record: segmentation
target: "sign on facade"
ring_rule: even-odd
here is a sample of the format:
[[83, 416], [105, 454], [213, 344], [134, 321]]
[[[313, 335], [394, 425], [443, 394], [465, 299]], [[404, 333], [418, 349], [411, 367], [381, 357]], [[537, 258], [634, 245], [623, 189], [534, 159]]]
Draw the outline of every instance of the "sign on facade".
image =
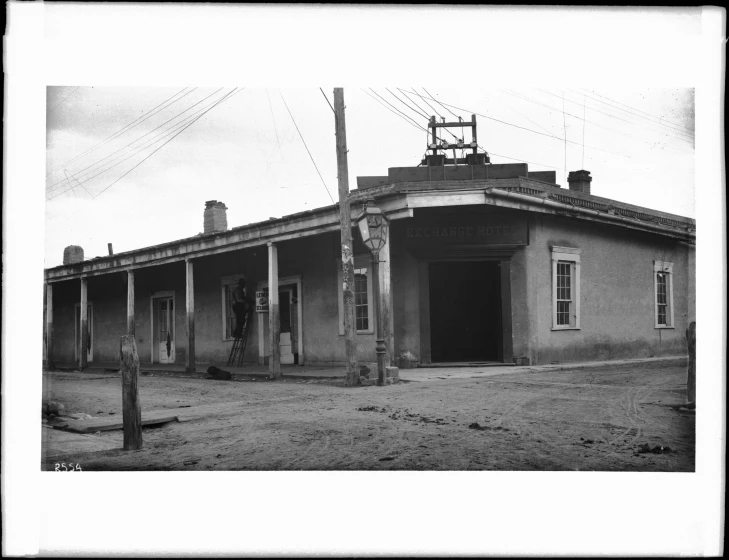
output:
[[268, 291], [256, 291], [256, 311], [262, 313], [269, 312], [269, 308]]
[[491, 217], [473, 217], [447, 218], [424, 220], [414, 220], [411, 227], [406, 228], [406, 238], [416, 240], [422, 243], [450, 243], [455, 242], [464, 243], [503, 244], [524, 245], [528, 244], [528, 235], [526, 221], [517, 219], [513, 220], [495, 219]]

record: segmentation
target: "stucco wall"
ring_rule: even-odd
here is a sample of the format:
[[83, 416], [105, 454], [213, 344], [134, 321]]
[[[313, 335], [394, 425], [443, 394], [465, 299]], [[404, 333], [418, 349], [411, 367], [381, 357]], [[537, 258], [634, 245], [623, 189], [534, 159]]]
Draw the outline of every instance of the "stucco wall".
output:
[[[654, 235], [562, 217], [531, 215], [528, 221], [529, 246], [517, 248], [511, 260], [513, 357], [527, 356], [532, 364], [679, 354], [685, 351], [685, 328], [695, 316], [695, 259], [693, 247]], [[344, 364], [344, 337], [339, 334], [337, 258], [341, 255], [338, 232], [279, 243], [279, 277], [301, 276], [304, 361], [308, 364]], [[221, 277], [246, 274], [249, 296], [254, 297], [259, 281], [267, 280], [268, 255], [266, 246], [194, 260], [195, 290], [196, 363], [226, 363], [233, 341], [223, 339]], [[421, 340], [422, 304], [428, 293], [421, 293], [422, 260], [407, 249], [405, 237], [408, 219], [391, 223], [392, 291], [394, 322], [394, 361], [407, 352], [420, 362], [423, 345]], [[141, 363], [150, 363], [150, 298], [153, 293], [172, 290], [175, 298], [176, 364], [184, 364], [187, 351], [184, 262], [140, 269], [135, 274], [136, 340]], [[126, 276], [125, 272], [88, 278], [88, 301], [93, 304], [94, 362], [117, 362], [119, 337], [126, 332]], [[576, 331], [552, 331], [552, 245], [581, 248], [581, 329]], [[54, 283], [54, 359], [58, 364], [74, 362], [74, 305], [81, 299], [78, 279]], [[653, 260], [673, 261], [674, 329], [656, 329], [654, 325]], [[244, 362], [255, 363], [259, 361], [259, 317], [254, 313]], [[374, 362], [375, 334], [357, 335], [358, 361]], [[268, 314], [262, 314], [265, 355], [268, 347]], [[362, 253], [365, 249], [356, 241], [355, 253]]]
[[[530, 338], [529, 355], [532, 363], [564, 362], [682, 354], [685, 350], [685, 332], [691, 296], [689, 278], [692, 274], [688, 256], [688, 246], [659, 236], [555, 216], [534, 216], [531, 241], [527, 251], [528, 290], [531, 325], [535, 331]], [[552, 331], [552, 279], [551, 246], [581, 248], [581, 325], [579, 330]], [[655, 328], [653, 260], [673, 262], [674, 329]]]
[[528, 354], [530, 329], [529, 321], [530, 319], [528, 293], [529, 293], [527, 280], [528, 276], [527, 256], [526, 247], [520, 247], [515, 253], [511, 260], [511, 298], [512, 320], [512, 340], [513, 356], [517, 358]]

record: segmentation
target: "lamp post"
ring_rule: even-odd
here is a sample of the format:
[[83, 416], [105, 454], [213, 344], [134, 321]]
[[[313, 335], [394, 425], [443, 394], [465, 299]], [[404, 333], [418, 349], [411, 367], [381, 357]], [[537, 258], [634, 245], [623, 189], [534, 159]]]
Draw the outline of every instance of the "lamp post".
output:
[[357, 224], [364, 244], [372, 252], [373, 293], [375, 302], [376, 326], [376, 333], [375, 331], [378, 378], [378, 386], [385, 385], [385, 361], [386, 348], [383, 333], [382, 315], [380, 305], [379, 264], [379, 252], [385, 244], [387, 239], [388, 223], [382, 211], [374, 205], [374, 199], [366, 199], [361, 213], [357, 218]]

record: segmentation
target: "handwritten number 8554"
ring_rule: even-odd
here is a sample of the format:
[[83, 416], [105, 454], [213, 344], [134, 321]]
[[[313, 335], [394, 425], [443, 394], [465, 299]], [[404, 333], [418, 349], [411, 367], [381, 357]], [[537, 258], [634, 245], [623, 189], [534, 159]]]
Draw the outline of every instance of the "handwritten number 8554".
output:
[[64, 463], [55, 463], [55, 472], [73, 472], [77, 471], [82, 472], [81, 464], [75, 464], [69, 463], [68, 466]]

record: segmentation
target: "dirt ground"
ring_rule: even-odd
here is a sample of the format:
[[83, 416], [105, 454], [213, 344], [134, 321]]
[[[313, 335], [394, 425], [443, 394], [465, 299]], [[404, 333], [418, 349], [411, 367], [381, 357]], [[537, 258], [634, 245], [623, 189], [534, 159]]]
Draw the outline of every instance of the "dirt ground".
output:
[[[402, 375], [411, 381], [383, 387], [345, 388], [341, 379], [310, 380], [291, 378], [275, 382], [261, 380], [213, 381], [202, 378], [154, 374], [140, 377], [140, 399], [144, 411], [168, 411], [178, 415], [181, 422], [143, 430], [144, 448], [137, 451], [122, 451], [122, 431], [100, 432], [91, 436], [119, 446], [113, 450], [69, 454], [65, 461], [81, 465], [84, 471], [169, 470], [367, 470], [676, 471], [692, 472], [695, 468], [695, 411], [680, 410], [685, 400], [686, 365], [684, 360], [638, 364], [626, 364], [570, 370], [519, 372], [486, 377], [417, 381], [417, 370], [405, 370]], [[97, 417], [121, 416], [121, 379], [118, 373], [78, 373], [44, 372], [44, 396], [65, 404], [68, 413], [81, 412]], [[43, 470], [54, 470], [56, 459], [42, 462]]]

